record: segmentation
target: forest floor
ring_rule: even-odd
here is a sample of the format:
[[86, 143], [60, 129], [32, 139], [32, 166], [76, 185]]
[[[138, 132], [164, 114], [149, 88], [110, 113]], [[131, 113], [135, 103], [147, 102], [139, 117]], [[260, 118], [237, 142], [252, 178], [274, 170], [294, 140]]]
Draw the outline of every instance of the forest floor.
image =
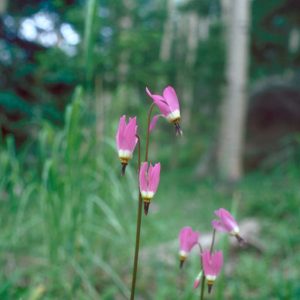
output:
[[[206, 234], [211, 228], [211, 221], [214, 217], [214, 210], [223, 207], [232, 212], [240, 222], [246, 219], [251, 219], [258, 223], [260, 228], [259, 237], [243, 236], [247, 240], [257, 240], [259, 247], [240, 249], [229, 247], [227, 241], [232, 238], [223, 235], [216, 248], [225, 250], [225, 271], [216, 282], [214, 294], [208, 299], [300, 299], [300, 287], [298, 279], [300, 275], [299, 267], [300, 261], [299, 251], [300, 239], [300, 229], [299, 225], [300, 213], [299, 207], [300, 199], [300, 170], [293, 166], [283, 166], [268, 172], [255, 172], [247, 175], [235, 188], [232, 194], [213, 179], [196, 180], [189, 169], [176, 171], [163, 176], [159, 191], [153, 202], [153, 211], [149, 217], [149, 222], [157, 222], [157, 231], [150, 233], [146, 243], [156, 245], [176, 238], [181, 227], [187, 226]], [[170, 279], [171, 275], [163, 281], [175, 281], [182, 294], [182, 299], [197, 299], [197, 291], [192, 291], [193, 281], [199, 270], [199, 259], [192, 257], [185, 270], [179, 271], [177, 262], [174, 270], [173, 262], [165, 257], [165, 268], [175, 277]], [[176, 289], [171, 293], [171, 287], [165, 287], [153, 298], [149, 294], [149, 299], [170, 299], [170, 295], [176, 295]], [[161, 271], [161, 275], [157, 274], [158, 278], [164, 278], [167, 272], [164, 268], [157, 252], [157, 257], [152, 258], [156, 270]], [[148, 218], [144, 224], [147, 229]], [[173, 250], [169, 255], [176, 255]], [[171, 249], [175, 247], [173, 242]]]
[[[134, 247], [136, 204], [136, 182], [133, 168], [129, 168], [125, 178], [119, 177], [119, 163], [115, 156], [114, 145], [109, 146], [109, 155], [103, 154], [104, 160], [94, 155], [92, 150], [83, 142], [84, 147], [65, 147], [64, 131], [55, 134], [48, 128], [41, 141], [39, 157], [35, 167], [28, 168], [26, 151], [17, 156], [10, 145], [0, 151], [0, 206], [1, 218], [0, 245], [1, 253], [0, 300], [21, 299], [100, 299], [107, 300], [124, 299], [128, 296], [131, 279], [132, 257]], [[190, 257], [181, 271], [178, 266], [177, 236], [182, 226], [190, 226], [203, 234], [210, 232], [215, 209], [223, 207], [232, 212], [240, 223], [250, 218], [259, 224], [260, 231], [255, 237], [258, 241], [258, 247], [233, 248], [228, 244], [235, 239], [222, 234], [215, 248], [224, 250], [224, 269], [215, 283], [213, 293], [205, 299], [230, 299], [295, 300], [300, 298], [300, 258], [298, 254], [300, 249], [300, 209], [300, 169], [293, 163], [266, 172], [258, 171], [248, 174], [235, 187], [233, 192], [223, 187], [213, 178], [196, 179], [191, 167], [163, 171], [159, 188], [151, 204], [148, 216], [142, 219], [141, 250], [137, 287], [138, 299], [181, 299], [188, 300], [199, 299], [200, 290], [193, 290], [193, 282], [199, 271], [199, 259], [196, 254]], [[43, 147], [47, 135], [56, 139], [52, 148]], [[79, 138], [68, 138], [68, 143], [75, 143]], [[247, 240], [253, 240], [250, 235], [240, 233]]]

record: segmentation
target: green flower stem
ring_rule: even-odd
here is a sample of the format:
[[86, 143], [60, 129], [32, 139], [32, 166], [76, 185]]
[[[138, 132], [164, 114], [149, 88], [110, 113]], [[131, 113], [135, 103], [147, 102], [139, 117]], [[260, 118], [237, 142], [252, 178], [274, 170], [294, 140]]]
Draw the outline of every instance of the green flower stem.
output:
[[151, 115], [155, 104], [153, 103], [152, 103], [148, 111], [148, 119], [147, 130], [146, 143], [145, 160], [146, 161], [148, 161], [148, 152], [149, 148], [150, 132]]
[[[141, 195], [139, 190], [138, 203], [138, 211], [137, 215], [136, 232], [136, 237], [135, 248], [134, 261], [132, 279], [131, 293], [130, 300], [134, 300], [135, 294], [136, 281], [138, 265], [139, 252], [140, 242], [140, 236], [142, 217], [142, 211], [143, 203]], [[152, 103], [148, 111], [147, 127], [146, 144], [145, 157], [145, 161], [148, 161], [149, 148], [150, 132], [150, 127], [151, 117], [152, 111], [154, 107], [154, 103]], [[140, 138], [137, 134], [138, 142], [138, 175], [140, 170], [141, 162], [141, 147]]]
[[215, 239], [216, 231], [214, 228], [213, 232], [211, 245], [210, 250], [210, 254], [212, 254], [215, 242]]
[[204, 298], [205, 282], [205, 277], [203, 269], [203, 268], [202, 266], [202, 270], [201, 283], [200, 298], [200, 300], [203, 300]]
[[[136, 237], [135, 248], [134, 261], [132, 278], [131, 295], [129, 299], [134, 300], [135, 294], [136, 279], [137, 275], [138, 261], [139, 251], [140, 239], [140, 235], [142, 216], [142, 204], [143, 204], [140, 192], [139, 191], [138, 202], [137, 222], [136, 225]], [[138, 173], [139, 173], [141, 162], [141, 151], [140, 138], [137, 134], [138, 142]]]

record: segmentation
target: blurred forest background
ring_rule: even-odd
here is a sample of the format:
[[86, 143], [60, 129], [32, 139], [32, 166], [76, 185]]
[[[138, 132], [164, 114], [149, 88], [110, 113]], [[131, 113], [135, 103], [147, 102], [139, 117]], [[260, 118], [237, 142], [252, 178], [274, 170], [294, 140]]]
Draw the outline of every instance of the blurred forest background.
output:
[[139, 299], [198, 299], [199, 293], [192, 289], [193, 280], [199, 271], [199, 258], [193, 255], [184, 270], [178, 270], [176, 238], [181, 227], [187, 225], [208, 233], [214, 210], [220, 207], [233, 211], [237, 219], [255, 227], [245, 238], [253, 242], [245, 249], [232, 249], [227, 238], [219, 240], [218, 248], [226, 248], [225, 267], [209, 299], [300, 299], [300, 225], [300, 71], [300, 2], [296, 0], [118, 0], [112, 1], [84, 0], [0, 0], [0, 117], [1, 133], [0, 156], [0, 299], [128, 299], [134, 243], [137, 190], [134, 160], [129, 168], [125, 178], [121, 178], [114, 137], [121, 114], [137, 115], [141, 134], [145, 131], [147, 110], [151, 101], [145, 92], [145, 86], [158, 95], [169, 83], [176, 88], [181, 106], [183, 137], [175, 137], [174, 129], [161, 119], [151, 136], [150, 161], [162, 161], [161, 183], [148, 217], [143, 219], [141, 260], [137, 284]]

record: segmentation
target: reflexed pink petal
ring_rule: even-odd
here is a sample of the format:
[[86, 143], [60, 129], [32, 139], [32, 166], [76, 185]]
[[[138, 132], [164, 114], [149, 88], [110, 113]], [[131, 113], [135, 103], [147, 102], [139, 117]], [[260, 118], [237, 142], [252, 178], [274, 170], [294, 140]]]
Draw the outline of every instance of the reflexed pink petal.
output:
[[179, 242], [180, 250], [187, 252], [189, 251], [188, 242], [189, 235], [192, 230], [192, 228], [190, 227], [183, 227], [180, 232], [179, 235]]
[[146, 88], [146, 92], [148, 95], [148, 96], [152, 98], [152, 94], [148, 88], [147, 86]]
[[205, 276], [210, 275], [215, 275], [212, 273], [214, 273], [212, 269], [211, 262], [211, 258], [210, 251], [206, 250], [204, 251], [203, 251], [202, 255], [202, 259], [203, 271], [204, 269]]
[[165, 99], [161, 96], [160, 95], [156, 95], [152, 94], [148, 88], [146, 86], [146, 93], [152, 98], [154, 102], [158, 107], [162, 114], [165, 116], [169, 115], [171, 111], [169, 106]]
[[152, 180], [152, 173], [153, 167], [151, 163], [149, 163], [149, 167], [147, 171], [147, 190], [150, 191], [149, 185], [150, 187], [150, 183]]
[[156, 101], [155, 99], [154, 102], [157, 106], [162, 114], [166, 117], [167, 116], [171, 113], [170, 107], [168, 106], [164, 100]]
[[171, 111], [179, 110], [179, 103], [178, 98], [176, 92], [174, 88], [170, 86], [168, 86], [164, 89], [163, 94], [164, 99], [167, 101], [167, 102], [169, 106]]
[[219, 208], [221, 209], [215, 211], [215, 214], [220, 218], [219, 222], [223, 227], [226, 231], [230, 232], [235, 229], [238, 228], [238, 224], [237, 223], [233, 217], [228, 211], [223, 208]]
[[136, 143], [136, 132], [137, 128], [136, 121], [136, 117], [128, 119], [130, 120], [126, 128], [125, 134], [126, 140], [126, 149], [133, 151], [135, 147]]
[[219, 209], [215, 211], [214, 212], [217, 217], [221, 218], [221, 214], [222, 208]]
[[199, 232], [195, 231], [193, 232], [191, 232], [190, 238], [191, 248], [198, 243], [199, 238], [200, 234]]
[[218, 216], [223, 219], [223, 218], [225, 219], [229, 219], [233, 221], [234, 221], [234, 219], [232, 215], [225, 209], [224, 208], [220, 208], [218, 211]]
[[216, 252], [215, 252], [213, 257], [214, 263], [214, 267], [215, 275], [218, 276], [222, 268], [223, 264], [223, 256], [222, 251], [218, 251]]
[[148, 88], [147, 86], [146, 88], [146, 92], [150, 98], [151, 97], [154, 101], [164, 101], [166, 100], [162, 97], [164, 96], [153, 94], [152, 94]]
[[148, 166], [148, 163], [147, 162], [143, 162], [140, 169], [139, 176], [139, 181], [140, 191], [147, 191], [147, 183], [146, 174]]
[[120, 119], [118, 128], [116, 136], [116, 142], [118, 150], [121, 149], [122, 143], [124, 139], [124, 133], [126, 126], [126, 118], [124, 114]]
[[226, 228], [225, 229], [221, 222], [217, 220], [213, 220], [212, 223], [213, 228], [218, 231], [222, 232], [226, 232], [227, 231]]
[[149, 191], [153, 191], [151, 192], [156, 193], [159, 184], [160, 178], [160, 167], [161, 169], [160, 163], [158, 163], [154, 165], [152, 169], [151, 167], [151, 172], [149, 167]]
[[193, 228], [187, 226], [182, 228], [179, 234], [179, 242], [180, 250], [189, 253], [194, 246], [198, 243], [198, 238], [199, 240], [200, 233], [196, 231], [195, 232], [191, 229]]
[[229, 212], [224, 209], [221, 209], [221, 214], [220, 212], [221, 218], [221, 219], [226, 226], [233, 228], [237, 226], [237, 223], [233, 217]]
[[210, 275], [214, 276], [218, 276], [220, 272], [223, 265], [223, 255], [221, 251], [215, 252], [217, 253], [210, 254], [210, 251], [206, 250], [202, 252], [202, 262], [205, 276], [209, 276]]
[[158, 119], [160, 116], [161, 115], [156, 115], [152, 118], [149, 128], [150, 133], [152, 130], [154, 130], [155, 127]]

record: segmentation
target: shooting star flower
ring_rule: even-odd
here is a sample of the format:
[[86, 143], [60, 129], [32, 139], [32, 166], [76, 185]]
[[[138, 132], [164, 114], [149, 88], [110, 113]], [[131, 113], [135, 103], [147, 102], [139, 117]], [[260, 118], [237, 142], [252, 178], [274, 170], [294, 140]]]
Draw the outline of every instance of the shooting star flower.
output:
[[120, 119], [118, 128], [116, 136], [116, 143], [118, 151], [119, 158], [121, 162], [122, 166], [122, 175], [124, 175], [126, 167], [128, 163], [128, 162], [132, 157], [137, 141], [137, 130], [136, 117], [132, 118], [129, 118], [128, 124], [126, 124], [126, 117], [124, 114]]

